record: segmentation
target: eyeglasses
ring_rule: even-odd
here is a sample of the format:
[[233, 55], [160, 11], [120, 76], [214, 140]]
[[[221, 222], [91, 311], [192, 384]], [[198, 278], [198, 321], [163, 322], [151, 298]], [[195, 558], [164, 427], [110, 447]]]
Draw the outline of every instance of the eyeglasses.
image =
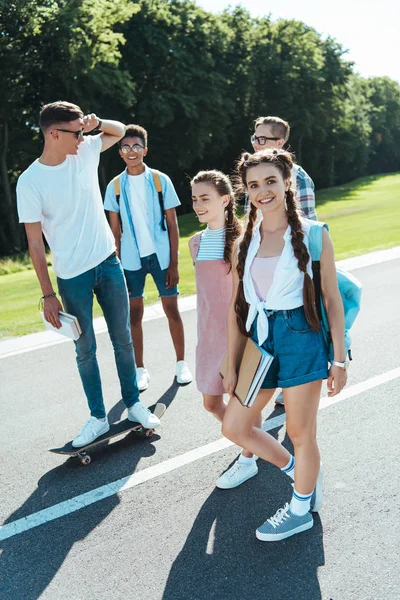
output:
[[139, 144], [134, 144], [133, 146], [127, 145], [129, 144], [125, 144], [120, 148], [122, 152], [122, 153], [126, 154], [130, 152], [131, 150], [134, 152], [139, 152], [144, 149], [144, 146], [143, 146]]
[[283, 138], [279, 137], [272, 137], [260, 136], [256, 136], [254, 133], [251, 137], [251, 143], [253, 144], [255, 143], [262, 146], [266, 144], [267, 140], [276, 141], [277, 141]]
[[80, 139], [84, 137], [83, 130], [81, 130], [75, 131], [58, 128], [55, 129], [58, 131], [74, 134], [73, 135], [77, 138], [75, 139]]

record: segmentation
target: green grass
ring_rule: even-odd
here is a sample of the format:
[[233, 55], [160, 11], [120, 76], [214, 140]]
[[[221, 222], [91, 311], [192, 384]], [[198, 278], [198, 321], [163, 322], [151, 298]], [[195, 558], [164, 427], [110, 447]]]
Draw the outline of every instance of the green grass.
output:
[[[400, 173], [359, 179], [349, 184], [319, 191], [317, 195], [317, 210], [319, 220], [328, 222], [335, 247], [336, 258], [340, 259], [394, 246], [400, 245]], [[37, 307], [41, 293], [35, 274], [26, 258], [13, 261], [9, 273], [0, 277], [0, 339], [34, 332], [42, 330], [43, 326]], [[187, 244], [189, 237], [200, 228], [193, 214], [181, 216], [179, 222], [181, 236], [180, 249], [180, 292], [182, 296], [195, 293], [195, 287], [193, 267]], [[158, 295], [156, 288], [151, 278], [147, 278], [146, 291], [146, 305], [157, 301]], [[95, 316], [101, 315], [101, 308], [95, 303]], [[0, 261], [0, 274], [3, 266], [10, 260]], [[55, 284], [55, 274], [50, 266], [51, 277]]]

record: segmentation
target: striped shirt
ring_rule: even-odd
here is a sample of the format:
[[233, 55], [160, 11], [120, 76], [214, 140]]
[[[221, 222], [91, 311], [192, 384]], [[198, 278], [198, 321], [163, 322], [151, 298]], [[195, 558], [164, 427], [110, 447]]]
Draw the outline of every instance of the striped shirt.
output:
[[207, 227], [203, 232], [200, 238], [200, 243], [196, 261], [218, 260], [222, 260], [223, 259], [225, 243], [225, 227], [216, 230], [211, 229]]

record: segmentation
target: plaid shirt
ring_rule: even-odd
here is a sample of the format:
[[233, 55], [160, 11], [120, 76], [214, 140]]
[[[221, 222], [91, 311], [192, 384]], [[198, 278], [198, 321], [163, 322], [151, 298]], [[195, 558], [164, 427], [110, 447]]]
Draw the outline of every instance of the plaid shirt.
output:
[[313, 220], [317, 220], [315, 209], [315, 199], [314, 184], [311, 178], [301, 166], [295, 165], [293, 169], [293, 180], [296, 174], [296, 197], [302, 210], [307, 218]]

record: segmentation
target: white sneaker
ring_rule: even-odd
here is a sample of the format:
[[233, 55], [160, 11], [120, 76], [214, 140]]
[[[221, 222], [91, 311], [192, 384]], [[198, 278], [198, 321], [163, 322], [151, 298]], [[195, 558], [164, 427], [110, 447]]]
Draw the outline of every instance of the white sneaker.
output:
[[193, 377], [188, 367], [186, 362], [183, 360], [176, 362], [176, 375], [178, 384], [187, 384], [193, 381]]
[[137, 383], [139, 391], [143, 391], [147, 389], [150, 380], [150, 376], [146, 368], [144, 367], [140, 367], [136, 369]]
[[275, 404], [277, 405], [284, 406], [284, 402], [283, 393], [282, 390], [275, 399]]
[[107, 417], [103, 419], [99, 419], [95, 417], [91, 417], [90, 419], [85, 422], [80, 433], [72, 442], [72, 446], [78, 448], [89, 444], [99, 437], [105, 433], [109, 431], [110, 427]]
[[255, 459], [252, 463], [244, 464], [240, 463], [238, 459], [232, 467], [221, 476], [219, 478], [216, 483], [216, 487], [223, 489], [231, 489], [236, 487], [240, 485], [250, 478], [254, 476], [258, 473], [258, 469], [257, 464]]
[[128, 409], [128, 420], [139, 423], [146, 429], [155, 429], [160, 425], [160, 421], [149, 409], [139, 402], [137, 402]]

